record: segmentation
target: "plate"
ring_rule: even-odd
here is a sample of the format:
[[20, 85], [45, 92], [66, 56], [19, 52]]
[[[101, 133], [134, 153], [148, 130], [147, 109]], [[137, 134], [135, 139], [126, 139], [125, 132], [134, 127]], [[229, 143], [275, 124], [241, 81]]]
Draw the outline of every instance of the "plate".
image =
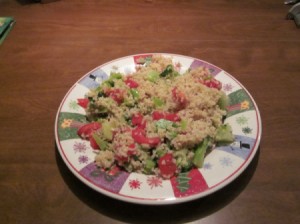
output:
[[194, 169], [186, 173], [181, 174], [168, 180], [164, 180], [159, 177], [121, 171], [107, 173], [102, 171], [95, 166], [94, 161], [95, 154], [88, 141], [84, 141], [77, 136], [77, 129], [81, 124], [86, 122], [84, 109], [77, 104], [77, 99], [83, 98], [89, 89], [97, 87], [102, 81], [107, 79], [111, 71], [114, 70], [127, 74], [134, 72], [137, 64], [140, 64], [150, 59], [153, 54], [140, 54], [128, 56], [111, 61], [96, 68], [86, 74], [74, 84], [65, 96], [61, 103], [57, 113], [55, 124], [55, 137], [58, 150], [63, 160], [67, 166], [76, 177], [85, 184], [95, 190], [103, 194], [116, 199], [132, 203], [157, 205], [181, 203], [197, 199], [213, 193], [226, 186], [239, 176], [251, 162], [258, 149], [261, 137], [261, 117], [257, 106], [253, 98], [243, 85], [231, 75], [218, 67], [205, 61], [187, 56], [171, 54], [159, 53], [165, 57], [171, 57], [174, 63], [181, 65], [180, 70], [183, 72], [190, 68], [194, 68], [201, 66], [208, 68], [216, 79], [222, 82], [222, 90], [227, 94], [230, 99], [230, 104], [228, 108], [228, 115], [225, 121], [232, 126], [235, 142], [228, 146], [214, 148], [211, 153], [206, 156], [203, 167], [199, 169]]

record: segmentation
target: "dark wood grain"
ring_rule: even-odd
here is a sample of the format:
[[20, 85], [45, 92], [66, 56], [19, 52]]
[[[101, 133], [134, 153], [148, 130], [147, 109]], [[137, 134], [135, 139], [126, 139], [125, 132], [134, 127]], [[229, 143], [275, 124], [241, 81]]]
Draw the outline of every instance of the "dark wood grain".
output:
[[[299, 101], [300, 87], [300, 31], [292, 21], [284, 19], [289, 7], [284, 5], [282, 1], [265, 0], [239, 1], [228, 0], [202, 1], [178, 1], [140, 0], [132, 1], [62, 0], [47, 4], [41, 4], [28, 1], [0, 0], [0, 16], [13, 16], [16, 20], [15, 26], [0, 47], [0, 180], [0, 205], [1, 223], [183, 223], [187, 222], [202, 223], [300, 223], [300, 166], [299, 159], [300, 105]], [[263, 133], [259, 153], [255, 160], [242, 176], [223, 190], [204, 199], [181, 205], [165, 207], [153, 207], [132, 205], [110, 199], [97, 193], [85, 186], [71, 174], [57, 153], [54, 136], [54, 123], [57, 110], [62, 99], [72, 85], [84, 74], [99, 65], [119, 57], [143, 52], [161, 52], [181, 54], [203, 59], [217, 65], [237, 78], [249, 91], [257, 103], [261, 113], [263, 125]]]

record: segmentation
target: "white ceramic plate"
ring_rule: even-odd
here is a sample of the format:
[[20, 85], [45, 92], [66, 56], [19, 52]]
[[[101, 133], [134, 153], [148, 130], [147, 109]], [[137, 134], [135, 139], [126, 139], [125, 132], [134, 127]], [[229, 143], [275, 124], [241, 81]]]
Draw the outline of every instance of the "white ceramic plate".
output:
[[123, 73], [128, 74], [133, 72], [137, 63], [139, 63], [141, 58], [151, 58], [151, 54], [142, 54], [129, 56], [114, 60], [98, 67], [84, 75], [68, 92], [64, 98], [58, 110], [55, 125], [55, 134], [58, 150], [65, 163], [75, 176], [88, 186], [101, 193], [116, 199], [134, 203], [159, 205], [166, 204], [180, 203], [200, 198], [210, 194], [226, 186], [240, 175], [250, 163], [258, 149], [261, 136], [261, 120], [259, 111], [253, 98], [243, 85], [230, 75], [221, 69], [205, 61], [186, 56], [162, 53], [161, 55], [172, 58], [175, 63], [180, 62], [182, 71], [199, 66], [204, 66], [210, 69], [211, 73], [223, 84], [222, 90], [229, 96], [230, 100], [229, 112], [225, 122], [232, 126], [235, 137], [235, 142], [228, 146], [215, 148], [205, 159], [203, 168], [193, 170], [188, 173], [182, 174], [169, 180], [164, 180], [158, 177], [134, 173], [120, 172], [108, 174], [97, 169], [93, 162], [95, 154], [87, 141], [81, 140], [77, 135], [77, 130], [80, 123], [85, 123], [85, 112], [77, 103], [77, 99], [83, 98], [90, 88], [96, 88], [103, 80], [107, 79], [112, 70], [117, 70]]

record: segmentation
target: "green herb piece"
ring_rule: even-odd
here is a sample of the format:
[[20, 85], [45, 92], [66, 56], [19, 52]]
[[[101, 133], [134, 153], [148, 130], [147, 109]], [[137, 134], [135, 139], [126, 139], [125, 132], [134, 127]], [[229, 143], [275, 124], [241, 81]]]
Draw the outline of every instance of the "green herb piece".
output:
[[153, 97], [152, 100], [156, 108], [157, 107], [162, 107], [165, 103], [163, 100], [157, 97]]
[[172, 131], [168, 133], [168, 138], [171, 140], [175, 138], [178, 134], [177, 132], [173, 131]]
[[204, 158], [206, 151], [209, 145], [209, 138], [205, 138], [197, 147], [195, 151], [195, 154], [193, 159], [193, 163], [197, 168], [201, 168], [203, 166]]
[[102, 125], [101, 131], [102, 131], [104, 138], [110, 141], [112, 140], [113, 136], [113, 130], [116, 126], [115, 122], [111, 121], [107, 121], [107, 120], [103, 122]]
[[146, 173], [151, 173], [153, 168], [154, 168], [156, 164], [155, 163], [153, 160], [149, 159], [148, 158], [145, 162], [145, 167], [144, 168]]
[[160, 74], [156, 71], [153, 70], [149, 72], [147, 76], [147, 80], [151, 81], [152, 82], [156, 82], [159, 78]]
[[166, 129], [170, 126], [172, 126], [173, 122], [168, 120], [162, 119], [161, 119], [157, 121], [156, 120], [155, 124], [157, 128]]
[[122, 74], [117, 72], [111, 72], [110, 75], [109, 79], [111, 80], [118, 79], [122, 79]]
[[227, 110], [227, 106], [229, 105], [229, 100], [228, 96], [224, 93], [223, 93], [218, 101], [217, 105], [218, 104], [220, 108], [220, 109], [225, 110]]
[[218, 127], [216, 135], [215, 140], [216, 141], [218, 145], [227, 145], [233, 142], [234, 140], [234, 135], [233, 135], [231, 126], [227, 124], [224, 124]]
[[167, 65], [167, 67], [165, 69], [161, 74], [160, 72], [160, 77], [169, 78], [173, 78], [179, 75], [179, 73], [174, 69], [173, 65], [169, 64], [171, 65]]
[[167, 65], [167, 66], [163, 72], [161, 74], [160, 72], [160, 77], [166, 77], [171, 74], [172, 74], [173, 70], [173, 66], [171, 65]]
[[101, 150], [106, 150], [108, 146], [108, 142], [101, 138], [96, 134], [95, 132], [92, 136]]
[[133, 88], [129, 90], [134, 99], [138, 99], [140, 95], [139, 94], [138, 90], [134, 88]]
[[181, 119], [180, 126], [182, 130], [186, 130], [187, 128], [187, 120], [182, 120]]

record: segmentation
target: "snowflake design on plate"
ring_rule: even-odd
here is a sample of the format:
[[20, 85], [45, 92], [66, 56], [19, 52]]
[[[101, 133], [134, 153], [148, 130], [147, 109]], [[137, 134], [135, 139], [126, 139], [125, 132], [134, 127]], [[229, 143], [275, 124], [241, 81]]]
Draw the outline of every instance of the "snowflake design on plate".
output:
[[251, 128], [247, 126], [247, 127], [242, 128], [242, 132], [247, 135], [247, 134], [251, 134], [252, 133], [252, 129]]
[[227, 83], [223, 85], [223, 91], [228, 92], [232, 91], [233, 87], [234, 86], [230, 83]]
[[78, 111], [79, 107], [79, 106], [75, 100], [71, 100], [68, 105], [70, 109], [77, 111]]
[[222, 167], [228, 167], [232, 166], [233, 162], [234, 161], [230, 158], [228, 157], [224, 157], [220, 159], [220, 164], [221, 162]]
[[244, 125], [248, 123], [248, 118], [244, 116], [239, 116], [241, 117], [237, 117], [236, 120], [237, 124], [242, 125]]
[[213, 166], [211, 163], [206, 163], [203, 165], [203, 169], [206, 170], [211, 170]]
[[73, 151], [74, 149], [75, 153], [85, 153], [87, 149], [87, 147], [85, 143], [83, 142], [75, 142], [73, 146]]
[[82, 164], [87, 164], [89, 160], [89, 158], [87, 156], [83, 155], [81, 156], [79, 156], [78, 159], [79, 163]]
[[148, 184], [151, 188], [152, 189], [154, 187], [162, 187], [162, 179], [156, 176], [151, 176], [147, 178], [147, 182]]
[[143, 184], [137, 179], [133, 179], [135, 180], [130, 180], [129, 182], [129, 186], [131, 189], [132, 190], [136, 189], [140, 189], [141, 184]]

